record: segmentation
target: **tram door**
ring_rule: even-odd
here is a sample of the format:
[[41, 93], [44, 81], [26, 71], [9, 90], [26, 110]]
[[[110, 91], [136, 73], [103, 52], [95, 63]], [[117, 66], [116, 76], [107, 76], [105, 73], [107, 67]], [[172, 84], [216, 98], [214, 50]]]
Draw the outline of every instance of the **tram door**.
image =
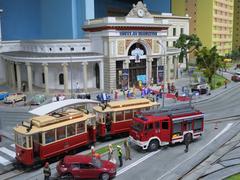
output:
[[34, 158], [36, 158], [40, 156], [39, 153], [40, 155], [40, 149], [41, 137], [39, 133], [38, 134], [34, 134], [32, 140], [33, 138], [33, 148]]

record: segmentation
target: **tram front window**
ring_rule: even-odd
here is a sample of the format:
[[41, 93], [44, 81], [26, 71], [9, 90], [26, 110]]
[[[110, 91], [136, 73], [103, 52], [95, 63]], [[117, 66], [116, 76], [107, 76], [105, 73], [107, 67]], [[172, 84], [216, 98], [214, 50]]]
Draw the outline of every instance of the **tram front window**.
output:
[[16, 133], [15, 136], [15, 141], [17, 145], [21, 146], [26, 148], [27, 146], [27, 137], [23, 135], [19, 134]]

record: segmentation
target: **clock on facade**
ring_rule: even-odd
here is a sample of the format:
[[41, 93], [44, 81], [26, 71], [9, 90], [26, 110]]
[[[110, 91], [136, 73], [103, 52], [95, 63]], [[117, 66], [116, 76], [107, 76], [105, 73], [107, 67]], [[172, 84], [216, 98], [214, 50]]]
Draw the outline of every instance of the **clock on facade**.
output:
[[137, 10], [137, 14], [139, 17], [143, 17], [145, 15], [145, 11], [143, 9], [139, 9]]

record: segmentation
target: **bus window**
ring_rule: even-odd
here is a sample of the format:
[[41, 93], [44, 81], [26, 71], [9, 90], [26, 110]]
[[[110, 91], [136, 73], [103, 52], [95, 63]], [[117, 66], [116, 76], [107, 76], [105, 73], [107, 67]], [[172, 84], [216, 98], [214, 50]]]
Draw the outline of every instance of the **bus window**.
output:
[[132, 110], [126, 110], [125, 113], [125, 120], [130, 119], [134, 118], [133, 117], [133, 113]]
[[116, 112], [116, 121], [122, 121], [123, 119], [123, 112]]
[[182, 134], [181, 129], [181, 123], [179, 122], [177, 123], [173, 123], [173, 134]]
[[45, 143], [47, 144], [55, 141], [55, 129], [51, 129], [53, 130], [50, 130], [46, 132], [45, 133]]
[[79, 134], [85, 132], [85, 122], [81, 122], [77, 123], [77, 134]]
[[70, 124], [72, 125], [68, 125], [67, 128], [67, 137], [69, 137], [75, 135], [75, 124]]
[[162, 124], [162, 129], [166, 129], [167, 131], [168, 127], [168, 122], [167, 121], [163, 121]]
[[203, 118], [197, 118], [199, 119], [194, 119], [194, 131], [196, 131], [194, 132], [201, 131], [202, 127]]
[[57, 128], [57, 140], [58, 140], [62, 139], [66, 137], [66, 133], [65, 126], [63, 127]]

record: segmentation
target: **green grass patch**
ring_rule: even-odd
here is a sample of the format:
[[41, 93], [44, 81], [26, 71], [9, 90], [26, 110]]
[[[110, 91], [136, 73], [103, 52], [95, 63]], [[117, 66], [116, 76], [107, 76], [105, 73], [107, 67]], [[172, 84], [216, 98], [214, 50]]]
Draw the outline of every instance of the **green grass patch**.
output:
[[212, 77], [212, 85], [213, 89], [216, 89], [222, 86], [224, 86], [224, 84], [225, 78], [223, 76], [216, 74]]
[[[99, 149], [95, 150], [95, 153], [102, 154], [104, 154], [108, 152], [108, 146], [109, 145], [105, 146]], [[116, 149], [118, 144], [119, 145], [121, 146], [123, 143], [123, 141], [113, 144], [112, 145], [113, 149]], [[91, 153], [87, 154], [90, 155], [91, 155]]]
[[239, 180], [240, 178], [240, 174], [235, 174], [235, 175], [228, 177], [227, 180]]

